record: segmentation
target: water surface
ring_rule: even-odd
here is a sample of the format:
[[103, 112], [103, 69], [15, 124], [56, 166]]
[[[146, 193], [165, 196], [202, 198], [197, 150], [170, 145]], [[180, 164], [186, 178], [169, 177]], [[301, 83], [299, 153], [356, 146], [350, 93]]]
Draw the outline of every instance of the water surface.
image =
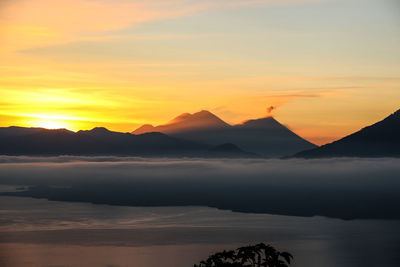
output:
[[270, 243], [279, 249], [291, 252], [295, 257], [294, 266], [345, 266], [397, 266], [400, 261], [400, 222], [393, 220], [356, 220], [348, 221], [319, 217], [309, 218], [260, 214], [238, 213], [203, 207], [126, 207], [50, 201], [39, 199], [12, 197], [0, 197], [0, 266], [59, 266], [103, 266], [107, 267], [126, 266], [153, 267], [157, 266], [176, 267], [191, 266], [215, 251], [261, 242]]

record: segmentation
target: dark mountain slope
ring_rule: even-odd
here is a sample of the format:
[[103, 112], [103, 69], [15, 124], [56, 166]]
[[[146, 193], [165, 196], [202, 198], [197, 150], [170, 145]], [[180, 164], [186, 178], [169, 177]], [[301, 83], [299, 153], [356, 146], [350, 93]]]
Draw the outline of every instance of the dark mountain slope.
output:
[[332, 143], [320, 147], [315, 149], [305, 151], [295, 154], [295, 157], [313, 158], [326, 157], [400, 157], [400, 109], [383, 120], [372, 125], [364, 128], [359, 131], [352, 134]]

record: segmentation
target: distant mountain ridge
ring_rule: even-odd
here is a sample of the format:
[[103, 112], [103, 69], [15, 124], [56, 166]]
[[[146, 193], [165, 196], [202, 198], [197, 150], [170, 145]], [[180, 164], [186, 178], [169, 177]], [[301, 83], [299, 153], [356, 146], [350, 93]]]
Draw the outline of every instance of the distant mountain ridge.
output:
[[400, 157], [400, 109], [383, 120], [332, 143], [318, 147], [297, 135], [272, 117], [248, 120], [240, 124], [230, 125], [208, 111], [204, 110], [193, 114], [185, 113], [175, 118], [164, 125], [156, 126], [144, 125], [131, 133], [114, 132], [102, 127], [74, 132], [64, 129], [27, 128], [14, 126], [8, 127], [0, 127], [0, 154], [5, 155], [115, 155], [177, 157], [253, 157], [257, 156], [270, 157], [287, 157], [287, 156], [307, 158], [334, 157]]
[[239, 149], [232, 151], [222, 151], [217, 147], [212, 147], [192, 141], [180, 139], [156, 132], [137, 135], [126, 133], [114, 132], [102, 127], [98, 127], [91, 130], [74, 132], [64, 129], [25, 128], [11, 126], [13, 127], [0, 128], [0, 154], [7, 155], [90, 155], [147, 156], [168, 157], [172, 156], [205, 157], [254, 157], [254, 156]]
[[316, 147], [315, 145], [300, 137], [271, 117], [249, 120], [237, 125], [230, 125], [208, 111], [204, 110], [193, 114], [185, 113], [173, 119], [166, 124], [158, 126], [144, 125], [132, 132], [134, 134], [139, 134], [147, 132], [161, 132], [176, 137], [203, 143], [208, 145], [215, 146], [225, 143], [231, 143], [246, 151], [255, 153], [265, 157], [277, 157], [286, 156], [304, 150]]
[[400, 109], [381, 121], [366, 127], [352, 134], [334, 142], [321, 146], [321, 147], [301, 152], [294, 155], [294, 157], [312, 158], [329, 157], [400, 157]]
[[201, 111], [193, 114], [188, 113], [184, 113], [171, 120], [167, 124], [158, 126], [155, 127], [149, 124], [143, 125], [131, 133], [136, 134], [141, 134], [151, 132], [161, 132], [167, 134], [172, 134], [182, 132], [197, 130], [226, 128], [231, 126], [210, 112], [205, 110]]

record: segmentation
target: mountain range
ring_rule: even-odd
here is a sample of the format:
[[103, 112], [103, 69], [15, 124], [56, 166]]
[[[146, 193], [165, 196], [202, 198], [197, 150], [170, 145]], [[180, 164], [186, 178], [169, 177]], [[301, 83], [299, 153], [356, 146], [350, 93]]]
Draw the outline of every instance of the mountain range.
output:
[[154, 132], [160, 132], [178, 138], [190, 140], [212, 146], [216, 146], [223, 143], [229, 143], [234, 144], [245, 151], [252, 152], [264, 157], [280, 157], [290, 155], [300, 151], [315, 148], [315, 145], [300, 137], [272, 117], [268, 117], [246, 121], [240, 124], [235, 125], [231, 125], [225, 122], [209, 111], [204, 110], [193, 114], [185, 113], [177, 117], [165, 124], [155, 127], [146, 123], [131, 133], [136, 134], [140, 134]]
[[0, 154], [7, 155], [102, 155], [176, 157], [258, 157], [291, 157], [312, 158], [335, 157], [400, 157], [400, 109], [383, 120], [334, 142], [319, 147], [298, 136], [271, 116], [258, 119], [248, 120], [240, 124], [230, 125], [208, 111], [204, 110], [193, 114], [185, 113], [163, 125], [155, 126], [145, 124], [131, 133], [114, 132], [102, 127], [98, 127], [88, 130], [75, 132], [64, 129], [54, 129], [15, 127], [0, 127]]
[[360, 130], [337, 141], [313, 149], [300, 152], [294, 155], [294, 157], [311, 158], [336, 157], [400, 157], [400, 109], [381, 121]]
[[7, 155], [120, 155], [143, 156], [157, 156], [220, 157], [279, 157], [289, 155], [307, 149], [316, 147], [295, 134], [272, 117], [250, 120], [238, 125], [230, 125], [208, 111], [204, 110], [193, 114], [185, 113], [175, 118], [164, 125], [154, 127], [150, 125], [144, 125], [131, 133], [114, 132], [102, 127], [97, 127], [91, 130], [74, 132], [64, 129], [54, 129], [13, 127], [0, 128], [0, 153]]
[[219, 146], [213, 147], [187, 140], [180, 139], [160, 133], [149, 133], [138, 135], [127, 133], [113, 132], [101, 127], [98, 127], [88, 131], [82, 131], [74, 132], [64, 129], [25, 128], [23, 127], [8, 127], [6, 128], [0, 128], [0, 153], [6, 155], [110, 155], [151, 156], [163, 156], [218, 157], [248, 157], [252, 155], [241, 150], [234, 145], [230, 145], [230, 150]]

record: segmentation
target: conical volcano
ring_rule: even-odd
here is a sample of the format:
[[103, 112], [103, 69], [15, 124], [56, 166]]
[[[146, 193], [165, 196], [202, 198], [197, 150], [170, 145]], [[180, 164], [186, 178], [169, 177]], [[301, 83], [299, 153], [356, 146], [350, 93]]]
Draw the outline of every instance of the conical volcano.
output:
[[144, 125], [133, 132], [133, 134], [139, 134], [147, 132], [160, 132], [177, 137], [203, 143], [209, 145], [216, 146], [227, 143], [231, 143], [246, 151], [255, 153], [261, 156], [268, 157], [280, 157], [289, 155], [306, 149], [310, 149], [316, 146], [300, 137], [284, 126], [272, 117], [248, 120], [243, 123], [236, 125], [230, 125], [210, 112], [204, 110], [193, 114], [185, 113], [175, 118], [166, 124], [155, 127], [148, 125]]

